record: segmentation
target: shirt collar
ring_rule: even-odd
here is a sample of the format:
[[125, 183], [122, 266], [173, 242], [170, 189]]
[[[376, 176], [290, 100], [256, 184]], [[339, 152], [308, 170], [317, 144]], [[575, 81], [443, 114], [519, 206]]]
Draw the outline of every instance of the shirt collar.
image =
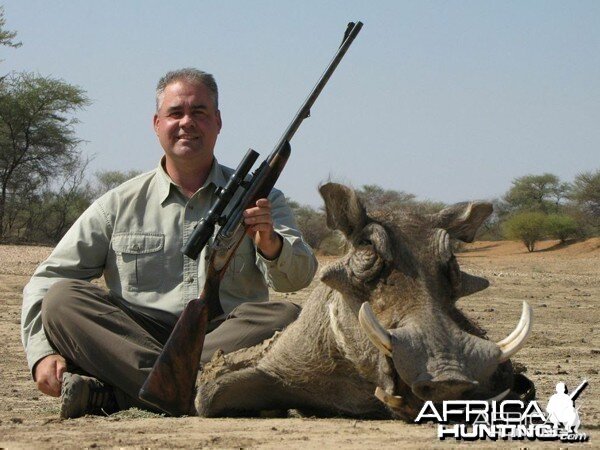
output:
[[[179, 186], [173, 181], [164, 168], [165, 157], [163, 156], [160, 161], [157, 171], [158, 177], [159, 194], [161, 205], [169, 197], [172, 188], [179, 190]], [[216, 158], [213, 158], [213, 163], [206, 181], [200, 189], [204, 189], [212, 184], [216, 187], [225, 187], [228, 180], [223, 171], [222, 167], [218, 162]]]

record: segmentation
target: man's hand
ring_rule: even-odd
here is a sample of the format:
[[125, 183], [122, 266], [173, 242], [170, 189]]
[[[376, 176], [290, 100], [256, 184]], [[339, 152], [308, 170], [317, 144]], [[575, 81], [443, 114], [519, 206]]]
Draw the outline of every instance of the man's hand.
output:
[[43, 393], [50, 396], [59, 397], [61, 393], [62, 377], [66, 369], [66, 362], [64, 358], [56, 353], [45, 357], [36, 364], [34, 375], [38, 389]]
[[248, 208], [244, 212], [244, 222], [247, 227], [246, 232], [254, 241], [261, 254], [266, 258], [272, 260], [278, 257], [282, 249], [283, 243], [281, 236], [274, 231], [271, 210], [271, 205], [268, 199], [258, 199], [255, 207]]

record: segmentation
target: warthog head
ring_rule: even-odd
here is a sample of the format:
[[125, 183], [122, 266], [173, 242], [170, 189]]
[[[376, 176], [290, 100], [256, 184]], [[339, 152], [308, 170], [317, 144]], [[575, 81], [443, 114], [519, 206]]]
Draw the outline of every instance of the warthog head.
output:
[[[508, 373], [512, 374], [509, 358], [521, 348], [531, 328], [531, 309], [524, 302], [521, 320], [515, 330], [505, 339], [497, 343], [484, 339], [485, 333], [465, 317], [455, 306], [458, 299], [482, 290], [489, 286], [487, 280], [462, 272], [452, 250], [452, 240], [472, 242], [477, 229], [492, 211], [492, 205], [484, 202], [459, 203], [433, 215], [420, 215], [403, 212], [369, 215], [353, 189], [329, 182], [319, 189], [325, 201], [328, 227], [342, 231], [351, 248], [343, 258], [323, 269], [321, 279], [326, 285], [341, 293], [347, 302], [360, 304], [359, 323], [371, 342], [381, 351], [381, 364], [388, 364], [388, 378], [376, 392], [376, 396], [401, 416], [410, 416], [426, 400], [438, 401], [456, 399], [498, 399], [507, 394], [511, 386]], [[336, 333], [336, 313], [330, 310], [332, 328]]]

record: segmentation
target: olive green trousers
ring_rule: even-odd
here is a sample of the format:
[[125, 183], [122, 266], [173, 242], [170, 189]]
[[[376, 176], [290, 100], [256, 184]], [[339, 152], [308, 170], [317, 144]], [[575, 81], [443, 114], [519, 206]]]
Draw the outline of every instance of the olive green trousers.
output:
[[[122, 410], [133, 406], [150, 410], [154, 409], [138, 399], [138, 393], [177, 321], [175, 315], [132, 305], [110, 295], [107, 291], [86, 281], [66, 280], [53, 284], [42, 301], [42, 320], [46, 334], [52, 346], [67, 360], [68, 370], [91, 375], [115, 388], [116, 398]], [[233, 310], [224, 320], [209, 324], [201, 359], [202, 364], [208, 362], [219, 348], [226, 353], [258, 344], [284, 328], [296, 319], [301, 307], [290, 302], [274, 301], [270, 302], [251, 302], [242, 304]]]

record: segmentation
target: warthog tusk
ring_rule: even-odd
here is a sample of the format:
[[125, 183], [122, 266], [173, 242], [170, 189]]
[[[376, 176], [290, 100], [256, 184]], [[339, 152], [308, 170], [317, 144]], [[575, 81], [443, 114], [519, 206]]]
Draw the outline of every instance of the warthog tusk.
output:
[[400, 396], [391, 395], [381, 388], [377, 387], [374, 394], [376, 398], [393, 409], [399, 409], [403, 407], [405, 403], [403, 398]]
[[510, 388], [493, 397], [486, 400], [486, 402], [490, 403], [494, 401], [496, 401], [497, 402], [502, 400], [510, 393], [511, 389]]
[[507, 361], [509, 359], [521, 349], [525, 343], [532, 329], [532, 308], [524, 301], [520, 320], [517, 326], [512, 333], [504, 339], [496, 343], [501, 350], [501, 354], [499, 358], [500, 363]]
[[361, 307], [358, 316], [361, 327], [369, 339], [374, 345], [388, 356], [392, 356], [392, 347], [391, 336], [387, 330], [383, 327], [375, 316], [368, 302], [364, 302]]

